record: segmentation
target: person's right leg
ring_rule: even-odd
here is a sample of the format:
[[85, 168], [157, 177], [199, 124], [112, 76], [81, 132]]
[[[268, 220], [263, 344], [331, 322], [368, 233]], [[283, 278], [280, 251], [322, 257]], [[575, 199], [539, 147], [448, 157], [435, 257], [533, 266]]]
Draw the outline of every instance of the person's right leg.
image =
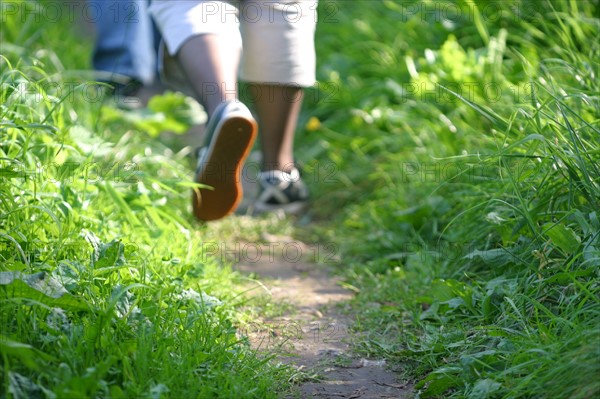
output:
[[240, 173], [243, 162], [249, 153], [257, 133], [257, 125], [248, 109], [237, 100], [237, 71], [240, 59], [241, 43], [236, 7], [224, 1], [154, 1], [151, 10], [163, 34], [169, 54], [175, 55], [179, 66], [197, 99], [206, 109], [209, 119], [206, 129], [205, 145], [201, 148], [195, 180], [208, 188], [195, 189], [193, 195], [193, 210], [197, 218], [206, 221], [219, 219], [234, 211], [242, 198]]
[[233, 44], [225, 37], [213, 34], [201, 34], [193, 37], [185, 41], [177, 53], [177, 58], [181, 67], [198, 99], [205, 108], [209, 117], [213, 115], [216, 108], [223, 102], [228, 100], [233, 101], [237, 100], [237, 74], [240, 57], [240, 48]]

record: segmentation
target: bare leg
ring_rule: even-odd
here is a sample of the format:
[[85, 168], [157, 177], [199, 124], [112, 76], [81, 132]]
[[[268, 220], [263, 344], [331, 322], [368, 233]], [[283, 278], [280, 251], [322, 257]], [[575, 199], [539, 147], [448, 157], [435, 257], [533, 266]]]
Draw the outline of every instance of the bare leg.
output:
[[241, 51], [237, 46], [232, 46], [226, 38], [211, 34], [205, 34], [193, 37], [185, 42], [177, 53], [178, 60], [191, 86], [210, 117], [219, 104], [225, 100], [237, 100], [237, 74]]
[[251, 84], [252, 98], [254, 99], [260, 125], [261, 141], [263, 156], [262, 168], [264, 171], [277, 170], [288, 172], [294, 167], [293, 142], [303, 98], [303, 88], [292, 86], [260, 84]]

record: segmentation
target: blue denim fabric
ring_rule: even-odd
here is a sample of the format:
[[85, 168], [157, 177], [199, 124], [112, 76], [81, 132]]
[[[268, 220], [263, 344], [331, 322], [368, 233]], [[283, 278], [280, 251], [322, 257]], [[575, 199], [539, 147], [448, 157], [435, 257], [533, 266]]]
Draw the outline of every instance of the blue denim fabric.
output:
[[93, 57], [93, 66], [98, 71], [107, 72], [106, 74], [100, 73], [99, 80], [121, 82], [130, 78], [135, 79], [145, 84], [153, 83], [157, 70], [157, 63], [156, 50], [158, 42], [156, 29], [148, 12], [148, 0], [87, 0], [99, 12], [96, 20], [96, 39]]

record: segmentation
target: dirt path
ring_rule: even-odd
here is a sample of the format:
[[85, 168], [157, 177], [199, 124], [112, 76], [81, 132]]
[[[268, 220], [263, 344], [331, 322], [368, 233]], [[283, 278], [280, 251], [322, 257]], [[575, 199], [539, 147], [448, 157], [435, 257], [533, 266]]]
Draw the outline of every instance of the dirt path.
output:
[[352, 324], [339, 305], [352, 298], [352, 293], [340, 287], [324, 266], [311, 263], [310, 257], [325, 249], [312, 247], [284, 237], [268, 237], [269, 244], [258, 246], [252, 244], [245, 247], [247, 251], [235, 267], [239, 271], [258, 275], [263, 286], [254, 291], [270, 294], [274, 303], [283, 304], [284, 314], [262, 320], [247, 332], [254, 348], [278, 351], [280, 360], [294, 365], [314, 377], [300, 384], [297, 395], [287, 398], [411, 398], [411, 387], [396, 380], [396, 374], [386, 369], [384, 361], [375, 359], [362, 359], [353, 357], [349, 345], [351, 337], [348, 326]]

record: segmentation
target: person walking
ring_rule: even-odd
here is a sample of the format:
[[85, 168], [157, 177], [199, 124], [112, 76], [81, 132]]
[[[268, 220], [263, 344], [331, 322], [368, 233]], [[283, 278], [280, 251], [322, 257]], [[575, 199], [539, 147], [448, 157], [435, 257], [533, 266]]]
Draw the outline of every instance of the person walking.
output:
[[[293, 148], [294, 137], [305, 88], [315, 84], [315, 66], [316, 62], [314, 42], [317, 0], [289, 1], [250, 0], [214, 1], [192, 0], [153, 0], [149, 9], [163, 37], [164, 45], [159, 52], [159, 62], [164, 81], [192, 94], [206, 109], [208, 116], [204, 145], [199, 150], [195, 181], [204, 185], [193, 192], [193, 212], [197, 218], [204, 221], [216, 220], [232, 214], [242, 199], [241, 168], [252, 147], [260, 126], [262, 157], [261, 172], [259, 178], [261, 191], [254, 205], [256, 211], [270, 211], [278, 209], [293, 213], [303, 209], [308, 200], [308, 191], [295, 164]], [[249, 94], [254, 103], [258, 121], [239, 99], [238, 77], [249, 84]]]

